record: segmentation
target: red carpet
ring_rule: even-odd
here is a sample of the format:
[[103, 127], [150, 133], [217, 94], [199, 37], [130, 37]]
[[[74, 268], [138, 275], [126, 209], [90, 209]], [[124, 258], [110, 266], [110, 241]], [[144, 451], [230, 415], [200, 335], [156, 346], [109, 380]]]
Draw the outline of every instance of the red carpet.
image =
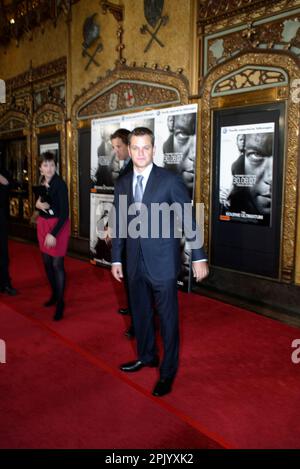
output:
[[57, 324], [52, 321], [53, 309], [40, 306], [49, 294], [38, 249], [30, 245], [14, 242], [10, 244], [11, 262], [11, 274], [20, 293], [16, 298], [0, 295], [0, 338], [6, 341], [8, 363], [0, 364], [1, 401], [0, 448], [231, 448], [300, 448], [300, 430], [296, 424], [300, 417], [300, 392], [299, 378], [300, 366], [291, 362], [291, 342], [300, 336], [300, 330], [217, 301], [196, 295], [180, 294], [181, 318], [181, 346], [180, 369], [171, 394], [160, 399], [151, 397], [151, 391], [157, 377], [157, 370], [145, 369], [134, 375], [127, 375], [117, 370], [119, 363], [135, 358], [134, 345], [123, 336], [126, 321], [115, 312], [122, 302], [122, 291], [107, 270], [93, 267], [88, 263], [70, 258], [66, 260], [68, 282], [65, 319]]

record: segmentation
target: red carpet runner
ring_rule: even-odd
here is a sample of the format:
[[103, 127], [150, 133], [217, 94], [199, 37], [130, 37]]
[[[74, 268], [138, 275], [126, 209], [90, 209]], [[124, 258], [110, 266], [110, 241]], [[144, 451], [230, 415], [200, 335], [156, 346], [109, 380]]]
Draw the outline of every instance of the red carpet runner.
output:
[[10, 244], [11, 262], [11, 274], [20, 293], [16, 298], [0, 295], [0, 338], [6, 342], [6, 363], [0, 363], [0, 448], [171, 448], [300, 448], [300, 430], [297, 423], [300, 417], [300, 366], [291, 362], [291, 342], [300, 336], [300, 330], [217, 301], [196, 295], [180, 294], [181, 334], [180, 369], [171, 394], [159, 399], [151, 396], [151, 390], [157, 378], [157, 370], [145, 368], [135, 375], [127, 375], [117, 370], [120, 363], [135, 358], [134, 345], [123, 336], [126, 320], [115, 312], [122, 303], [122, 291], [107, 270], [93, 267], [89, 263], [69, 258], [65, 261], [68, 281], [65, 318], [59, 324], [52, 321], [53, 309], [41, 306], [49, 294], [38, 249], [34, 246], [14, 242]]

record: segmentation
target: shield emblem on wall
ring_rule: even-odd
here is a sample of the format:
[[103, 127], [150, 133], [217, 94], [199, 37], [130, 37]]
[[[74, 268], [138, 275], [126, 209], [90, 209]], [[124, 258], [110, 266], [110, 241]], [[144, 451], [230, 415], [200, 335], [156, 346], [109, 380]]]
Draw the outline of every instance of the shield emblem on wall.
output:
[[135, 99], [132, 88], [127, 88], [124, 92], [125, 102], [127, 107], [132, 107], [135, 103]]
[[162, 13], [164, 4], [164, 0], [144, 0], [144, 14], [147, 21], [152, 27], [153, 29], [162, 15]]

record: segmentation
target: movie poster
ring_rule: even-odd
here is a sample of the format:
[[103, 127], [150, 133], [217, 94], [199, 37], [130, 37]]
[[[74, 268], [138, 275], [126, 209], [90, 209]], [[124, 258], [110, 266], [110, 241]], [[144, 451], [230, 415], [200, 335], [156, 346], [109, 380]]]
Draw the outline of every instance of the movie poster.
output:
[[110, 136], [119, 128], [125, 128], [129, 130], [141, 126], [150, 128], [154, 132], [156, 149], [153, 161], [158, 165], [176, 172], [182, 176], [188, 188], [192, 200], [193, 197], [195, 174], [196, 140], [197, 116], [197, 104], [188, 105], [156, 110], [92, 120], [91, 143], [91, 178], [96, 189], [104, 193], [113, 193], [114, 185], [120, 170], [120, 165], [112, 150]]
[[219, 185], [219, 220], [227, 222], [237, 222], [267, 226], [271, 226], [273, 170], [274, 138], [275, 122], [220, 127], [220, 162]]
[[155, 121], [155, 130], [156, 152], [155, 163], [179, 174], [183, 177], [185, 183], [189, 191], [191, 199], [193, 199], [195, 176], [196, 142], [197, 118], [197, 105], [188, 105], [171, 108], [163, 109], [159, 111]]
[[[131, 130], [137, 127], [148, 127], [153, 131], [155, 138], [155, 146], [154, 163], [180, 174], [185, 182], [192, 201], [194, 193], [196, 148], [197, 110], [197, 104], [173, 107], [92, 120], [91, 132], [91, 178], [94, 184], [93, 191], [99, 193], [91, 195], [113, 195], [115, 182], [119, 175], [121, 167], [119, 162], [113, 152], [110, 139], [111, 135], [119, 128], [124, 128]], [[181, 245], [182, 268], [179, 278], [179, 285], [189, 288], [191, 276], [191, 259], [183, 238]], [[90, 227], [94, 237], [91, 241], [91, 246], [95, 246], [95, 230]], [[96, 260], [94, 247], [91, 248], [92, 258]], [[93, 206], [91, 205], [91, 221], [93, 216]], [[95, 199], [91, 197], [91, 203], [95, 203]], [[101, 243], [102, 248], [106, 251], [106, 247]]]
[[113, 151], [110, 138], [115, 131], [120, 128], [124, 128], [131, 130], [138, 126], [144, 126], [149, 128], [154, 132], [154, 118], [149, 116], [144, 118], [142, 113], [127, 116], [120, 116], [109, 118], [98, 119], [92, 121], [91, 144], [91, 179], [93, 182], [96, 189], [103, 193], [113, 193], [115, 181], [118, 178], [121, 167], [119, 161], [116, 157]]
[[110, 266], [111, 260], [111, 242], [108, 237], [108, 218], [113, 205], [113, 195], [107, 194], [91, 193], [91, 206], [90, 229], [90, 256], [92, 260], [98, 264], [105, 266]]

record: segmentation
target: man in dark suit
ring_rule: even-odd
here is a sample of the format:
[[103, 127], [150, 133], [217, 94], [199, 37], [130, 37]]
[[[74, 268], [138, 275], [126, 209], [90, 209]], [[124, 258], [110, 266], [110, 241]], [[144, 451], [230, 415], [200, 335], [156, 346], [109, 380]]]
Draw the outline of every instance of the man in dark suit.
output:
[[[204, 251], [200, 246], [199, 239], [196, 223], [192, 215], [190, 198], [182, 177], [153, 164], [154, 146], [154, 136], [150, 129], [141, 127], [133, 130], [129, 137], [129, 150], [133, 163], [133, 172], [121, 178], [115, 186], [115, 209], [116, 213], [112, 255], [112, 274], [116, 280], [121, 281], [123, 277], [122, 254], [125, 244], [126, 251], [128, 283], [137, 342], [137, 360], [123, 364], [120, 368], [125, 372], [135, 372], [145, 367], [157, 367], [159, 363], [155, 345], [155, 333], [153, 319], [153, 298], [159, 315], [164, 349], [164, 356], [160, 366], [160, 377], [153, 390], [153, 396], [162, 396], [170, 392], [178, 366], [179, 339], [178, 322], [177, 278], [180, 267], [180, 244], [181, 234], [175, 235], [180, 231], [176, 225], [176, 220], [180, 220], [180, 227], [184, 227], [186, 239], [193, 245], [192, 254], [194, 278], [199, 282], [208, 275], [208, 268]], [[154, 209], [159, 206], [165, 209], [154, 221]]]
[[13, 296], [17, 294], [17, 291], [12, 287], [10, 278], [9, 273], [9, 266], [8, 243], [8, 226], [7, 222], [9, 202], [9, 187], [10, 183], [8, 174], [5, 169], [0, 169], [0, 292]]
[[[133, 170], [133, 166], [131, 158], [128, 151], [128, 136], [131, 132], [128, 130], [123, 128], [119, 128], [110, 137], [112, 146], [115, 156], [118, 160], [123, 162], [123, 165], [120, 170], [117, 176], [116, 180], [127, 174]], [[127, 278], [125, 275], [125, 288], [127, 299], [128, 308], [121, 308], [117, 311], [123, 315], [131, 315], [130, 301], [127, 282]], [[131, 324], [125, 332], [126, 337], [130, 339], [134, 338], [135, 334], [133, 322], [131, 319]], [[124, 251], [122, 260], [122, 264], [126, 266], [126, 262], [125, 249]]]

